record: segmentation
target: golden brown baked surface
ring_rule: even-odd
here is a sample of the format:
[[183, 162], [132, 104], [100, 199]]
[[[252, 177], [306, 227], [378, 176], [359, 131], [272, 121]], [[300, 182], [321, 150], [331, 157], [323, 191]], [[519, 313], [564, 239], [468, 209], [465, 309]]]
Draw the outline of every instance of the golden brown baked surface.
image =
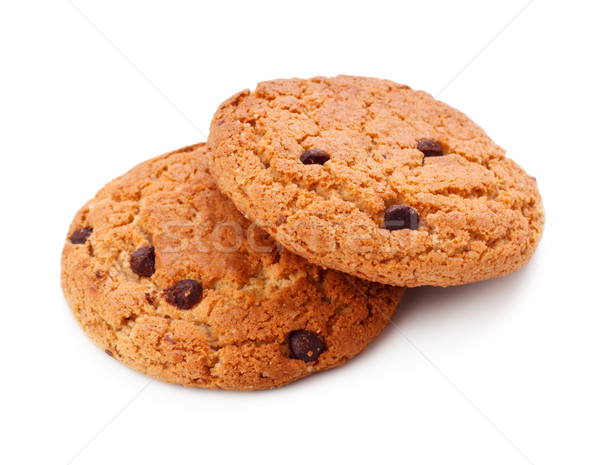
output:
[[384, 329], [400, 301], [405, 289], [366, 282], [336, 271], [324, 270], [285, 250], [278, 252], [274, 241], [244, 218], [230, 201], [218, 191], [208, 171], [208, 158], [204, 143], [146, 161], [106, 186], [77, 213], [69, 230], [62, 257], [62, 286], [69, 305], [88, 336], [109, 354], [130, 367], [164, 381], [191, 386], [242, 390], [263, 389], [282, 385], [312, 373], [341, 365], [360, 352]]
[[[523, 266], [532, 255], [541, 236], [544, 219], [541, 198], [534, 179], [526, 173], [472, 121], [458, 111], [422, 92], [385, 80], [347, 76], [331, 78], [295, 79], [262, 82], [254, 92], [244, 91], [223, 102], [212, 121], [209, 142], [212, 157], [210, 170], [222, 192], [228, 195], [238, 208], [292, 251], [321, 266], [337, 269], [368, 280], [398, 285], [456, 285], [505, 275]], [[394, 209], [405, 220], [403, 229], [391, 230], [384, 217]]]

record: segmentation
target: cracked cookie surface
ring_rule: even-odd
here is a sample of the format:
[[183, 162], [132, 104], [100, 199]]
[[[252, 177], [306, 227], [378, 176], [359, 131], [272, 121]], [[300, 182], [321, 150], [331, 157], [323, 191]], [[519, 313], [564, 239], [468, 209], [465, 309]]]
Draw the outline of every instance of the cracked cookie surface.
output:
[[[482, 129], [458, 111], [422, 92], [385, 80], [347, 76], [331, 78], [295, 79], [262, 82], [253, 92], [243, 91], [223, 103], [215, 115], [210, 129], [211, 171], [220, 189], [232, 199], [236, 206], [286, 247], [316, 264], [340, 270], [368, 280], [398, 285], [455, 285], [503, 276], [523, 266], [531, 258], [543, 231], [544, 211], [535, 179], [524, 172]], [[413, 215], [397, 227], [386, 227], [386, 211], [404, 209]]]
[[333, 270], [325, 270], [284, 249], [277, 249], [277, 245], [267, 234], [241, 215], [230, 200], [218, 191], [208, 171], [208, 156], [205, 144], [198, 144], [147, 161], [106, 186], [77, 213], [69, 230], [62, 257], [62, 285], [67, 302], [87, 335], [110, 355], [132, 368], [164, 381], [190, 386], [239, 390], [264, 389], [282, 385], [312, 373], [341, 365], [364, 349], [387, 325], [402, 297], [405, 289], [366, 282]]

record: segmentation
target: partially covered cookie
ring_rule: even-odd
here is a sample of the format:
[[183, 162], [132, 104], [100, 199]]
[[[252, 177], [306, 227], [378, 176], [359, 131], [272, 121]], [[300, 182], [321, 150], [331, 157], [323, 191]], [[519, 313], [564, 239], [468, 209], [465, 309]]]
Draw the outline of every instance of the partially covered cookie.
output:
[[392, 317], [405, 289], [364, 281], [337, 271], [323, 269], [278, 246], [266, 233], [239, 213], [233, 203], [218, 191], [209, 171], [206, 144], [198, 144], [145, 162], [106, 186], [78, 212], [69, 230], [62, 257], [62, 286], [69, 305], [87, 335], [108, 354], [130, 367], [163, 381], [190, 386], [239, 390], [265, 389], [280, 386], [310, 374], [341, 365], [362, 351], [385, 327]]

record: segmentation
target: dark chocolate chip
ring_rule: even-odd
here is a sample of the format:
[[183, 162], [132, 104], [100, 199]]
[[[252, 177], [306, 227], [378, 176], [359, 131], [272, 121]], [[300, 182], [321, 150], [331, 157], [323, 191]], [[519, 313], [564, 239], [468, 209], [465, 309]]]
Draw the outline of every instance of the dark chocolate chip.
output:
[[384, 216], [385, 228], [392, 231], [400, 229], [407, 229], [416, 230], [419, 226], [419, 219], [418, 212], [412, 207], [405, 205], [393, 205], [387, 209]]
[[85, 227], [77, 230], [72, 234], [70, 240], [72, 244], [84, 244], [92, 233], [92, 229], [90, 228]]
[[153, 304], [155, 302], [156, 298], [155, 296], [150, 293], [145, 293], [145, 298], [148, 303]]
[[107, 350], [106, 348], [105, 353], [111, 357], [115, 358], [114, 357], [114, 356], [112, 352], [108, 349]]
[[145, 277], [151, 277], [155, 271], [155, 251], [153, 247], [146, 246], [138, 249], [132, 253], [130, 260], [130, 264], [132, 271], [133, 271], [140, 276]]
[[437, 142], [433, 140], [429, 139], [420, 139], [418, 143], [417, 149], [423, 152], [424, 156], [426, 157], [443, 156], [443, 151], [442, 146]]
[[167, 302], [184, 310], [188, 310], [195, 306], [201, 299], [202, 295], [202, 288], [201, 284], [194, 280], [187, 279], [178, 282], [174, 285], [164, 291]]
[[306, 151], [301, 155], [300, 160], [304, 165], [313, 164], [318, 164], [322, 165], [330, 159], [330, 156], [324, 151], [320, 149], [313, 148]]
[[306, 330], [298, 330], [290, 333], [289, 338], [289, 345], [292, 357], [307, 362], [316, 360], [323, 351], [324, 349], [324, 344], [321, 338], [314, 332]]

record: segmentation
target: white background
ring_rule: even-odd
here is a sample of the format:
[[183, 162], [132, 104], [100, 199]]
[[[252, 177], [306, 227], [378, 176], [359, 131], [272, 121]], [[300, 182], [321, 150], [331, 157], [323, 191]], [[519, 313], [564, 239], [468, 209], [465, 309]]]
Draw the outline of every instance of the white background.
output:
[[[23, 2], [4, 0], [0, 7], [0, 235], [1, 330], [0, 462], [7, 464], [213, 463], [592, 464], [600, 464], [600, 314], [598, 277], [600, 117], [597, 1], [371, 1], [230, 2], [78, 0]], [[393, 323], [366, 352], [345, 366], [269, 392], [239, 393], [194, 390], [155, 382], [120, 365], [87, 340], [69, 313], [59, 286], [59, 259], [67, 228], [76, 210], [109, 180], [151, 156], [205, 139], [213, 112], [223, 99], [262, 80], [343, 73], [387, 78], [428, 91], [472, 117], [531, 174], [536, 175], [547, 211], [546, 231], [534, 259], [522, 270], [502, 279], [455, 288], [410, 290]]]

